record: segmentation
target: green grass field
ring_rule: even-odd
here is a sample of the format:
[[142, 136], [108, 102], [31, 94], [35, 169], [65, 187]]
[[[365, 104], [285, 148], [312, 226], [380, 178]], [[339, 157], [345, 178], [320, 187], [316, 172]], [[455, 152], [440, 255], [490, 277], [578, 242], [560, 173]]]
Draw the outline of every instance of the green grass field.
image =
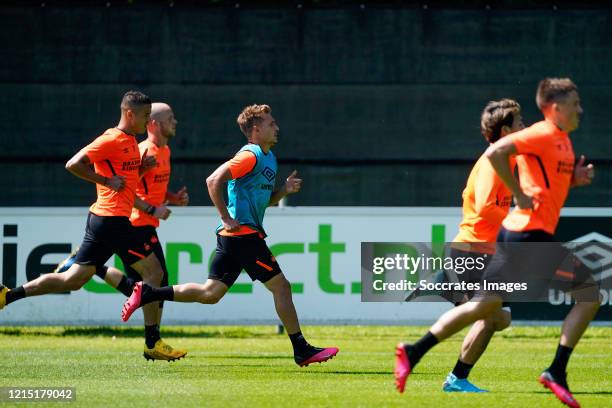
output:
[[[536, 382], [537, 376], [551, 361], [557, 342], [559, 327], [514, 327], [496, 335], [470, 377], [474, 383], [493, 392], [479, 395], [444, 394], [441, 390], [441, 382], [455, 363], [462, 337], [458, 336], [436, 347], [424, 359], [410, 378], [404, 396], [394, 390], [393, 375], [393, 349], [398, 340], [415, 340], [426, 329], [417, 327], [376, 327], [370, 326], [304, 327], [303, 331], [310, 342], [316, 345], [338, 346], [341, 350], [337, 357], [326, 363], [300, 368], [293, 363], [290, 343], [285, 335], [277, 335], [273, 326], [248, 326], [242, 327], [206, 326], [202, 327], [167, 327], [161, 332], [168, 343], [190, 350], [187, 358], [177, 362], [147, 362], [142, 356], [141, 329], [131, 328], [23, 328], [0, 327], [0, 386], [34, 387], [76, 387], [77, 401], [68, 406], [132, 407], [177, 406], [183, 407], [274, 406], [330, 406], [493, 407], [561, 407], [560, 403]], [[571, 359], [569, 380], [574, 394], [584, 407], [612, 407], [612, 328], [595, 327], [589, 329]], [[63, 406], [58, 402], [44, 405]]]

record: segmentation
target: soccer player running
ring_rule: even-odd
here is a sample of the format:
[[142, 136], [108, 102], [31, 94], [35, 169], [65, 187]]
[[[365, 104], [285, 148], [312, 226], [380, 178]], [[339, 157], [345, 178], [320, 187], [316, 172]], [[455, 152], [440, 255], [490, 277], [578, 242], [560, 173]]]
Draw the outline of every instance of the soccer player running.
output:
[[[189, 197], [185, 186], [175, 193], [167, 190], [171, 172], [170, 158], [171, 152], [168, 143], [176, 134], [177, 121], [170, 106], [164, 103], [157, 103], [151, 104], [151, 111], [150, 120], [147, 126], [147, 138], [139, 144], [140, 154], [154, 157], [157, 164], [154, 168], [146, 172], [137, 185], [136, 196], [147, 204], [145, 209], [132, 208], [130, 221], [141, 238], [151, 246], [155, 255], [159, 261], [163, 270], [163, 275], [159, 281], [155, 279], [149, 283], [155, 286], [168, 286], [168, 272], [162, 247], [156, 229], [159, 225], [159, 219], [153, 215], [159, 207], [163, 207], [167, 204], [182, 206], [188, 205]], [[161, 339], [160, 326], [163, 310], [163, 302], [160, 301], [155, 325], [145, 325], [145, 347], [143, 355], [147, 360], [162, 360], [173, 361], [181, 358], [188, 354], [186, 350], [174, 349]], [[115, 267], [104, 267], [98, 269], [96, 274], [127, 297], [131, 295], [134, 284], [143, 278], [130, 266], [125, 266], [127, 276]]]
[[[107, 130], [100, 136], [73, 156], [66, 164], [66, 168], [76, 176], [96, 184], [97, 192], [97, 200], [90, 208], [87, 220], [84, 238], [76, 254], [74, 262], [65, 273], [57, 273], [45, 274], [19, 287], [11, 290], [0, 284], [0, 308], [26, 297], [38, 296], [50, 293], [59, 293], [80, 289], [113, 254], [117, 254], [124, 263], [138, 272], [146, 282], [153, 285], [160, 282], [163, 272], [161, 265], [151, 246], [130, 223], [129, 218], [135, 205], [144, 210], [148, 208], [146, 204], [136, 200], [135, 191], [139, 180], [142, 175], [157, 165], [154, 157], [146, 155], [146, 150], [141, 157], [135, 135], [145, 132], [151, 111], [151, 99], [140, 92], [130, 91], [123, 96], [121, 103], [121, 117], [118, 125]], [[143, 309], [145, 318], [145, 325], [156, 325], [159, 307], [155, 303]], [[162, 205], [149, 212], [157, 218], [166, 219], [170, 211]]]
[[[498, 249], [484, 275], [485, 280], [498, 281], [505, 271], [504, 265], [518, 263], [521, 269], [544, 280], [551, 280], [559, 263], [559, 257], [550, 257], [540, 252], [542, 247], [534, 243], [554, 243], [554, 233], [559, 220], [560, 212], [571, 186], [589, 185], [594, 175], [593, 165], [585, 165], [585, 158], [581, 157], [575, 166], [575, 158], [569, 134], [577, 128], [582, 110], [576, 85], [570, 79], [546, 78], [539, 83], [536, 98], [537, 104], [544, 116], [544, 120], [512, 135], [501, 139], [488, 148], [485, 153], [498, 174], [514, 196], [517, 206], [504, 220], [498, 238]], [[414, 344], [399, 343], [396, 348], [395, 376], [397, 389], [403, 393], [406, 380], [422, 357], [434, 346], [473, 322], [491, 316], [502, 307], [502, 297], [499, 293], [485, 292], [478, 298], [452, 309], [441, 316], [425, 335]], [[599, 309], [600, 295], [595, 285], [588, 285], [584, 288], [572, 290], [572, 297], [577, 300], [563, 323], [559, 345], [551, 365], [541, 374], [539, 381], [552, 391], [560, 401], [572, 407], [580, 406], [571, 394], [566, 379], [566, 367], [572, 351]], [[516, 156], [520, 185], [513, 176], [509, 161], [511, 156]], [[500, 250], [518, 242], [528, 243], [520, 251]]]
[[[507, 215], [512, 199], [512, 194], [492, 167], [487, 157], [483, 153], [472, 169], [462, 195], [463, 199], [463, 219], [460, 225], [458, 234], [452, 242], [450, 255], [454, 258], [475, 259], [479, 258], [484, 260], [485, 268], [495, 251], [495, 241], [503, 219]], [[494, 333], [503, 330], [509, 326], [511, 319], [509, 307], [504, 307], [486, 318], [476, 321], [463, 341], [460, 356], [453, 370], [448, 375], [443, 385], [443, 390], [447, 392], [487, 392], [468, 381], [469, 373], [485, 350]], [[520, 105], [515, 100], [504, 99], [488, 102], [481, 115], [481, 132], [487, 141], [491, 144], [508, 135], [524, 128]], [[459, 279], [475, 283], [480, 282], [484, 269], [473, 268], [457, 275]], [[465, 299], [460, 299], [457, 304], [464, 303]], [[469, 293], [467, 297], [472, 297], [473, 293]]]
[[[272, 292], [277, 313], [287, 331], [293, 347], [295, 362], [301, 366], [326, 361], [338, 353], [338, 348], [320, 348], [310, 345], [301, 333], [297, 315], [292, 299], [291, 288], [264, 239], [266, 235], [262, 224], [266, 208], [277, 203], [285, 196], [299, 191], [302, 183], [295, 171], [288, 177], [280, 190], [274, 190], [277, 168], [276, 159], [271, 149], [278, 141], [279, 128], [268, 105], [252, 105], [244, 108], [237, 120], [240, 129], [248, 141], [233, 158], [216, 169], [206, 180], [210, 196], [221, 217], [221, 223], [217, 229], [217, 247], [208, 279], [204, 284], [190, 283], [159, 288], [155, 288], [145, 283], [137, 283], [131, 296], [125, 303], [122, 313], [122, 320], [127, 321], [133, 312], [140, 306], [159, 301], [196, 302], [207, 304], [217, 303], [234, 283], [244, 268], [252, 280], [259, 280]], [[224, 202], [223, 189], [227, 181], [228, 205]]]

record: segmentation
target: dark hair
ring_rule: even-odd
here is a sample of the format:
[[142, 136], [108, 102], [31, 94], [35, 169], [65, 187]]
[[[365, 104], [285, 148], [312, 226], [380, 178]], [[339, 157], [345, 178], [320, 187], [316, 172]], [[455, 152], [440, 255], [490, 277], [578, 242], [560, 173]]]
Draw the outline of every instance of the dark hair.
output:
[[552, 103], [562, 101], [567, 97], [567, 95], [573, 91], [578, 91], [577, 87], [570, 78], [545, 78], [539, 83], [536, 95], [536, 103], [539, 109], [543, 110]]
[[146, 95], [138, 91], [127, 91], [123, 96], [121, 103], [121, 109], [123, 110], [134, 109], [146, 105], [151, 105], [151, 99]]
[[521, 108], [519, 103], [517, 101], [510, 99], [504, 99], [497, 101], [490, 101], [483, 110], [481, 117], [481, 133], [489, 143], [494, 143], [501, 138], [501, 131], [503, 126], [511, 127], [514, 121], [515, 115], [520, 113]]

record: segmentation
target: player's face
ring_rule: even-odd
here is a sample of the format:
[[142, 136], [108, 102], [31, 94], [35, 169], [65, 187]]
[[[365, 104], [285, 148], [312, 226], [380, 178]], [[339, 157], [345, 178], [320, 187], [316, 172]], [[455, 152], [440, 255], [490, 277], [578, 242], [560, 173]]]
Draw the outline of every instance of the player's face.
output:
[[132, 126], [134, 130], [137, 134], [141, 134], [146, 132], [146, 128], [150, 118], [151, 109], [151, 105], [146, 105], [129, 111], [132, 113], [131, 118], [132, 122]]
[[575, 91], [571, 91], [564, 100], [556, 103], [557, 123], [565, 132], [570, 132], [578, 128], [580, 116], [583, 112], [582, 108], [580, 104], [580, 99], [578, 93]]
[[265, 114], [261, 123], [257, 126], [258, 132], [258, 136], [259, 142], [271, 146], [275, 145], [278, 141], [279, 128], [274, 118], [269, 114]]
[[159, 121], [160, 131], [163, 137], [169, 139], [173, 138], [176, 134], [176, 129], [177, 121], [172, 110], [169, 110], [167, 114], [163, 120]]

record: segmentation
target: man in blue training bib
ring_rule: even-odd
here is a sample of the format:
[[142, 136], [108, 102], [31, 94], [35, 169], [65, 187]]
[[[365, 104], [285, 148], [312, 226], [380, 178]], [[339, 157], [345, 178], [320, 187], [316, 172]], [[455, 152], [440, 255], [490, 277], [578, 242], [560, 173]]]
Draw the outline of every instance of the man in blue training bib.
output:
[[[217, 303], [227, 292], [244, 268], [253, 281], [259, 280], [272, 292], [277, 313], [287, 331], [293, 346], [295, 362], [300, 366], [327, 361], [338, 353], [338, 347], [320, 348], [310, 345], [302, 335], [296, 311], [292, 299], [291, 287], [264, 240], [266, 236], [263, 226], [263, 220], [266, 208], [276, 204], [285, 196], [299, 191], [302, 183], [295, 170], [287, 179], [281, 189], [275, 190], [277, 167], [276, 159], [271, 149], [278, 141], [279, 128], [271, 114], [271, 108], [267, 105], [252, 105], [244, 108], [236, 121], [248, 141], [232, 159], [219, 166], [206, 180], [210, 198], [221, 216], [221, 222], [217, 229], [217, 243], [216, 254], [212, 262], [208, 280], [203, 284], [190, 283], [159, 288], [154, 288], [141, 282], [137, 283], [132, 294], [123, 307], [122, 317], [125, 322], [136, 309], [151, 302], [161, 301], [196, 302], [207, 304]], [[223, 189], [226, 182], [229, 204], [224, 203]]]

